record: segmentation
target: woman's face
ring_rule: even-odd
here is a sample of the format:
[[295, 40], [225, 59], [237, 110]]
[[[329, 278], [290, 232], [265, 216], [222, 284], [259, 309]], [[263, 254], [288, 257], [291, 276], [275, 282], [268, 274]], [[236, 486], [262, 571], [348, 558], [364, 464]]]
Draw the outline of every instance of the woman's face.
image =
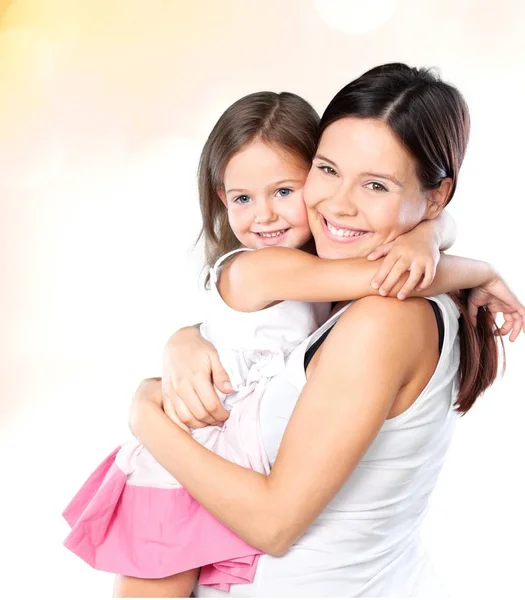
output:
[[304, 199], [307, 207], [309, 223], [316, 245], [318, 256], [325, 258], [342, 258], [365, 257], [378, 246], [391, 241], [414, 227], [425, 218], [434, 218], [439, 212], [429, 200], [429, 193], [422, 190], [416, 174], [415, 161], [394, 135], [388, 125], [379, 120], [348, 117], [332, 123], [323, 133], [304, 188]]

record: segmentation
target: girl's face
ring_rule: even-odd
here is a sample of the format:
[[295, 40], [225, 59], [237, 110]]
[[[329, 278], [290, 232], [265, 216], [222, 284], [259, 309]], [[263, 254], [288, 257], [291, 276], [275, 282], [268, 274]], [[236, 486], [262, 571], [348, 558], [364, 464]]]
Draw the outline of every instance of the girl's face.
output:
[[217, 192], [227, 209], [229, 222], [233, 232], [242, 245], [255, 249], [271, 246], [282, 246], [292, 248], [301, 248], [311, 237], [307, 214], [303, 199], [303, 188], [310, 166], [294, 155], [256, 140], [232, 157], [226, 167], [224, 175], [224, 189]]
[[324, 258], [341, 258], [364, 257], [380, 245], [391, 241], [413, 228], [423, 220], [436, 217], [444, 206], [450, 185], [450, 179], [444, 181], [438, 190], [423, 191], [417, 178], [415, 161], [395, 136], [388, 125], [379, 120], [348, 117], [332, 123], [323, 133], [304, 190], [304, 199], [307, 207], [309, 220], [318, 255]]

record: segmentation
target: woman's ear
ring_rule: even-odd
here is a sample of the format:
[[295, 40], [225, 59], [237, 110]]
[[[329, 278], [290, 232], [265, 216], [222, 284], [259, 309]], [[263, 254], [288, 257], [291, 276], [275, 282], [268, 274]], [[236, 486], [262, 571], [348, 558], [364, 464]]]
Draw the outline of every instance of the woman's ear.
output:
[[218, 196], [225, 206], [227, 206], [227, 202], [226, 195], [223, 189], [221, 188], [220, 188], [216, 190]]
[[437, 189], [427, 191], [427, 204], [426, 219], [434, 219], [440, 214], [445, 207], [449, 199], [453, 183], [452, 178], [444, 178]]

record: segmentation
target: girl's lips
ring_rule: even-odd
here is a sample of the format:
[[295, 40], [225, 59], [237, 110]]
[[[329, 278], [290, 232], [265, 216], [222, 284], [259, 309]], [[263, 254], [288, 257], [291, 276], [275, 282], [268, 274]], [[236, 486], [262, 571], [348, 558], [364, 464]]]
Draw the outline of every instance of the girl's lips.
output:
[[268, 237], [259, 234], [262, 233], [273, 233], [271, 232], [253, 232], [256, 236], [259, 241], [265, 246], [274, 246], [279, 244], [283, 241], [289, 230], [290, 229], [280, 230], [283, 232], [273, 237]]
[[349, 228], [340, 228], [330, 222], [331, 226], [338, 229], [344, 229], [355, 232], [360, 232], [359, 235], [347, 236], [341, 236], [334, 233], [328, 228], [328, 223], [324, 216], [319, 213], [319, 216], [321, 223], [323, 231], [328, 238], [333, 241], [340, 243], [354, 243], [369, 237], [372, 235], [372, 232]]

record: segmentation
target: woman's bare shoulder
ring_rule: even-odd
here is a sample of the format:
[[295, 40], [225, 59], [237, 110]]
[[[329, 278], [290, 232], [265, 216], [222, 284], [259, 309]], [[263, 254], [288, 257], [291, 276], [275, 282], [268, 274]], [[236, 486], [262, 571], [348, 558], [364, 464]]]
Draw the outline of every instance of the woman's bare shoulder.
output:
[[345, 353], [351, 345], [372, 342], [376, 344], [388, 345], [403, 353], [403, 362], [409, 371], [429, 345], [429, 340], [437, 336], [437, 328], [434, 314], [429, 302], [423, 298], [412, 298], [402, 301], [395, 298], [389, 298], [370, 296], [353, 302], [338, 320], [326, 343], [321, 346], [322, 353]]
[[427, 316], [433, 314], [429, 301], [424, 298], [411, 298], [401, 301], [396, 298], [389, 298], [378, 296], [368, 296], [353, 302], [338, 320], [335, 327], [344, 330], [349, 327], [354, 326], [357, 320], [366, 322], [369, 326], [377, 326], [383, 324], [390, 324], [397, 330], [402, 330], [406, 327], [412, 328], [424, 326], [427, 320]]

